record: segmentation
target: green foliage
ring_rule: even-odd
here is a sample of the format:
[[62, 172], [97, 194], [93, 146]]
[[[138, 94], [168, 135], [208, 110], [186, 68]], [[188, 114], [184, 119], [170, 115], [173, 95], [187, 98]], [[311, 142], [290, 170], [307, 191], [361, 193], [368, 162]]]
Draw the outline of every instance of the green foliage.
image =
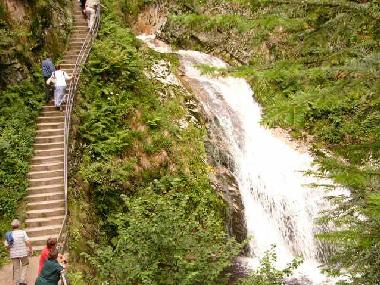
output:
[[70, 284], [75, 285], [83, 285], [87, 284], [83, 281], [83, 276], [81, 272], [76, 272], [68, 270], [70, 271], [67, 274], [68, 279], [70, 280]]
[[40, 110], [42, 94], [31, 82], [26, 82], [20, 86], [14, 86], [5, 91], [0, 92], [0, 129], [1, 133], [0, 142], [0, 184], [2, 192], [0, 196], [0, 215], [10, 218], [15, 212], [17, 206], [17, 202], [22, 198], [26, 190], [27, 182], [25, 178], [27, 173], [30, 159], [32, 155], [32, 146], [34, 139], [35, 125], [34, 121]]
[[[18, 205], [26, 193], [27, 185], [26, 175], [29, 169], [29, 162], [33, 153], [33, 146], [35, 131], [35, 120], [41, 107], [42, 95], [38, 87], [32, 81], [26, 81], [22, 84], [15, 86], [10, 86], [6, 91], [0, 91], [0, 184], [0, 237], [10, 228], [10, 222], [15, 216]], [[0, 263], [2, 263], [7, 255], [5, 248], [1, 244], [0, 253]]]
[[[180, 15], [172, 16], [171, 19], [174, 23], [184, 25], [188, 28], [200, 27], [203, 31], [211, 31], [226, 32], [232, 29], [239, 33], [243, 33], [261, 26], [264, 26], [269, 32], [280, 25], [285, 27], [289, 30], [299, 30], [305, 27], [306, 23], [299, 19], [285, 19], [277, 16], [273, 16], [261, 19], [248, 19], [242, 15], [234, 14], [229, 14], [225, 15], [221, 14], [213, 15], [186, 14], [184, 15]], [[202, 22], [202, 26], [198, 24]]]
[[256, 269], [247, 277], [241, 280], [238, 284], [243, 285], [278, 285], [283, 284], [285, 278], [290, 276], [295, 269], [299, 266], [302, 261], [296, 259], [291, 262], [285, 269], [279, 270], [274, 267], [275, 262], [276, 264], [277, 257], [275, 251], [275, 247], [272, 247], [272, 249], [267, 251], [263, 257], [260, 262], [260, 266]]
[[[95, 256], [87, 256], [91, 263], [96, 266], [96, 270], [99, 274], [99, 282], [108, 281], [108, 284], [120, 284], [120, 280], [129, 284], [218, 284], [225, 283], [220, 279], [221, 271], [230, 265], [230, 259], [239, 252], [234, 241], [230, 240], [221, 230], [222, 226], [215, 221], [215, 212], [209, 208], [209, 204], [206, 200], [199, 202], [195, 201], [200, 198], [195, 195], [179, 193], [174, 189], [167, 189], [159, 181], [150, 188], [143, 189], [141, 194], [130, 198], [124, 197], [128, 212], [117, 214], [114, 219], [119, 237], [116, 242], [115, 247], [109, 246], [97, 250]], [[168, 192], [162, 195], [163, 190]], [[178, 184], [179, 188], [184, 186]]]

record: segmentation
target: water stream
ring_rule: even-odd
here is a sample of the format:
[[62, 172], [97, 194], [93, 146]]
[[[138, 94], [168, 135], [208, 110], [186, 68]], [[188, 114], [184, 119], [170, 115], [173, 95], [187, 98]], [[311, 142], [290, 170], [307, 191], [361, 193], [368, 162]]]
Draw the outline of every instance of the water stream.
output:
[[[261, 107], [253, 100], [253, 91], [249, 85], [244, 79], [229, 77], [213, 77], [202, 74], [198, 67], [201, 63], [216, 67], [227, 67], [226, 63], [215, 57], [197, 51], [181, 50], [176, 52], [179, 56], [182, 68], [190, 86], [196, 87], [196, 95], [207, 115], [213, 120], [218, 122], [228, 150], [232, 157], [234, 174], [236, 178], [245, 210], [245, 216], [248, 234], [251, 238], [250, 245], [250, 258], [243, 259], [247, 266], [254, 268], [258, 263], [259, 258], [274, 244], [277, 255], [277, 266], [283, 267], [297, 256], [303, 256], [304, 261], [293, 277], [294, 284], [335, 284], [335, 282], [322, 274], [318, 268], [320, 259], [323, 254], [323, 247], [314, 237], [315, 233], [319, 230], [314, 221], [322, 209], [328, 206], [324, 198], [326, 192], [310, 185], [314, 184], [327, 183], [315, 177], [305, 175], [305, 171], [314, 169], [312, 156], [305, 152], [299, 151], [261, 125]], [[153, 36], [138, 36], [151, 47], [157, 51], [166, 53], [173, 52], [170, 47], [159, 41], [155, 40]]]

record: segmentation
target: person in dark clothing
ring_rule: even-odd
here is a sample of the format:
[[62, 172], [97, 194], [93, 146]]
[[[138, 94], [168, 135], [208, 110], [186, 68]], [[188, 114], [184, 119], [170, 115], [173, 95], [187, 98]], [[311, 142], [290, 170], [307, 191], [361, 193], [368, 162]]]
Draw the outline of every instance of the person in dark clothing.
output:
[[61, 272], [65, 269], [60, 265], [57, 260], [58, 255], [58, 251], [59, 250], [55, 249], [49, 253], [48, 258], [45, 262], [40, 274], [36, 280], [35, 285], [57, 285], [61, 277]]
[[48, 56], [46, 59], [42, 61], [42, 69], [44, 80], [45, 90], [46, 98], [46, 102], [48, 102], [53, 95], [54, 94], [54, 90], [53, 86], [47, 84], [46, 81], [50, 78], [52, 74], [55, 70], [55, 68], [53, 64], [51, 59]]
[[80, 0], [80, 5], [82, 12], [83, 15], [86, 19], [87, 17], [87, 16], [85, 12], [85, 8], [86, 0]]

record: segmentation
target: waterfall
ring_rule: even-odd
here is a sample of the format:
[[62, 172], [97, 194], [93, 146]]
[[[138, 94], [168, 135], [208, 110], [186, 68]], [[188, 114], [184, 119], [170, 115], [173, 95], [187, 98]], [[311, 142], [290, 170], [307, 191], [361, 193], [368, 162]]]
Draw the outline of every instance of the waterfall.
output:
[[[225, 143], [233, 160], [233, 169], [239, 188], [244, 207], [248, 236], [251, 237], [250, 244], [250, 258], [245, 259], [247, 266], [256, 267], [259, 259], [272, 245], [276, 245], [277, 266], [281, 268], [298, 256], [302, 256], [305, 260], [295, 274], [295, 279], [301, 280], [298, 284], [336, 284], [333, 280], [329, 279], [320, 272], [318, 258], [323, 253], [323, 248], [313, 235], [319, 231], [314, 221], [322, 210], [329, 206], [325, 199], [326, 192], [310, 185], [332, 183], [320, 178], [304, 175], [306, 171], [315, 170], [312, 156], [308, 153], [299, 151], [261, 125], [261, 108], [254, 100], [252, 89], [244, 79], [229, 77], [213, 77], [202, 74], [198, 67], [202, 64], [222, 68], [227, 67], [226, 63], [215, 57], [200, 52], [180, 50], [176, 52], [179, 56], [181, 65], [185, 76], [192, 87], [196, 87], [196, 95], [207, 115], [218, 123], [224, 135]], [[172, 52], [170, 47], [150, 36], [138, 36], [152, 48], [160, 52]]]

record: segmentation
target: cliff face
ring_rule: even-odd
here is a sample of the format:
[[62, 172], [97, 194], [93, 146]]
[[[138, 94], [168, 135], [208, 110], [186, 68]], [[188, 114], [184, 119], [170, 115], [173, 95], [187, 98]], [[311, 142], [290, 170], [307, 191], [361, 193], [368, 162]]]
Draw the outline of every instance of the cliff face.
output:
[[65, 48], [65, 44], [71, 23], [70, 16], [70, 1], [66, 0], [62, 0], [57, 2], [9, 0], [0, 0], [0, 88], [4, 89], [8, 84], [19, 83], [24, 79], [29, 78], [31, 73], [35, 72], [35, 66], [46, 52], [57, 59]]

